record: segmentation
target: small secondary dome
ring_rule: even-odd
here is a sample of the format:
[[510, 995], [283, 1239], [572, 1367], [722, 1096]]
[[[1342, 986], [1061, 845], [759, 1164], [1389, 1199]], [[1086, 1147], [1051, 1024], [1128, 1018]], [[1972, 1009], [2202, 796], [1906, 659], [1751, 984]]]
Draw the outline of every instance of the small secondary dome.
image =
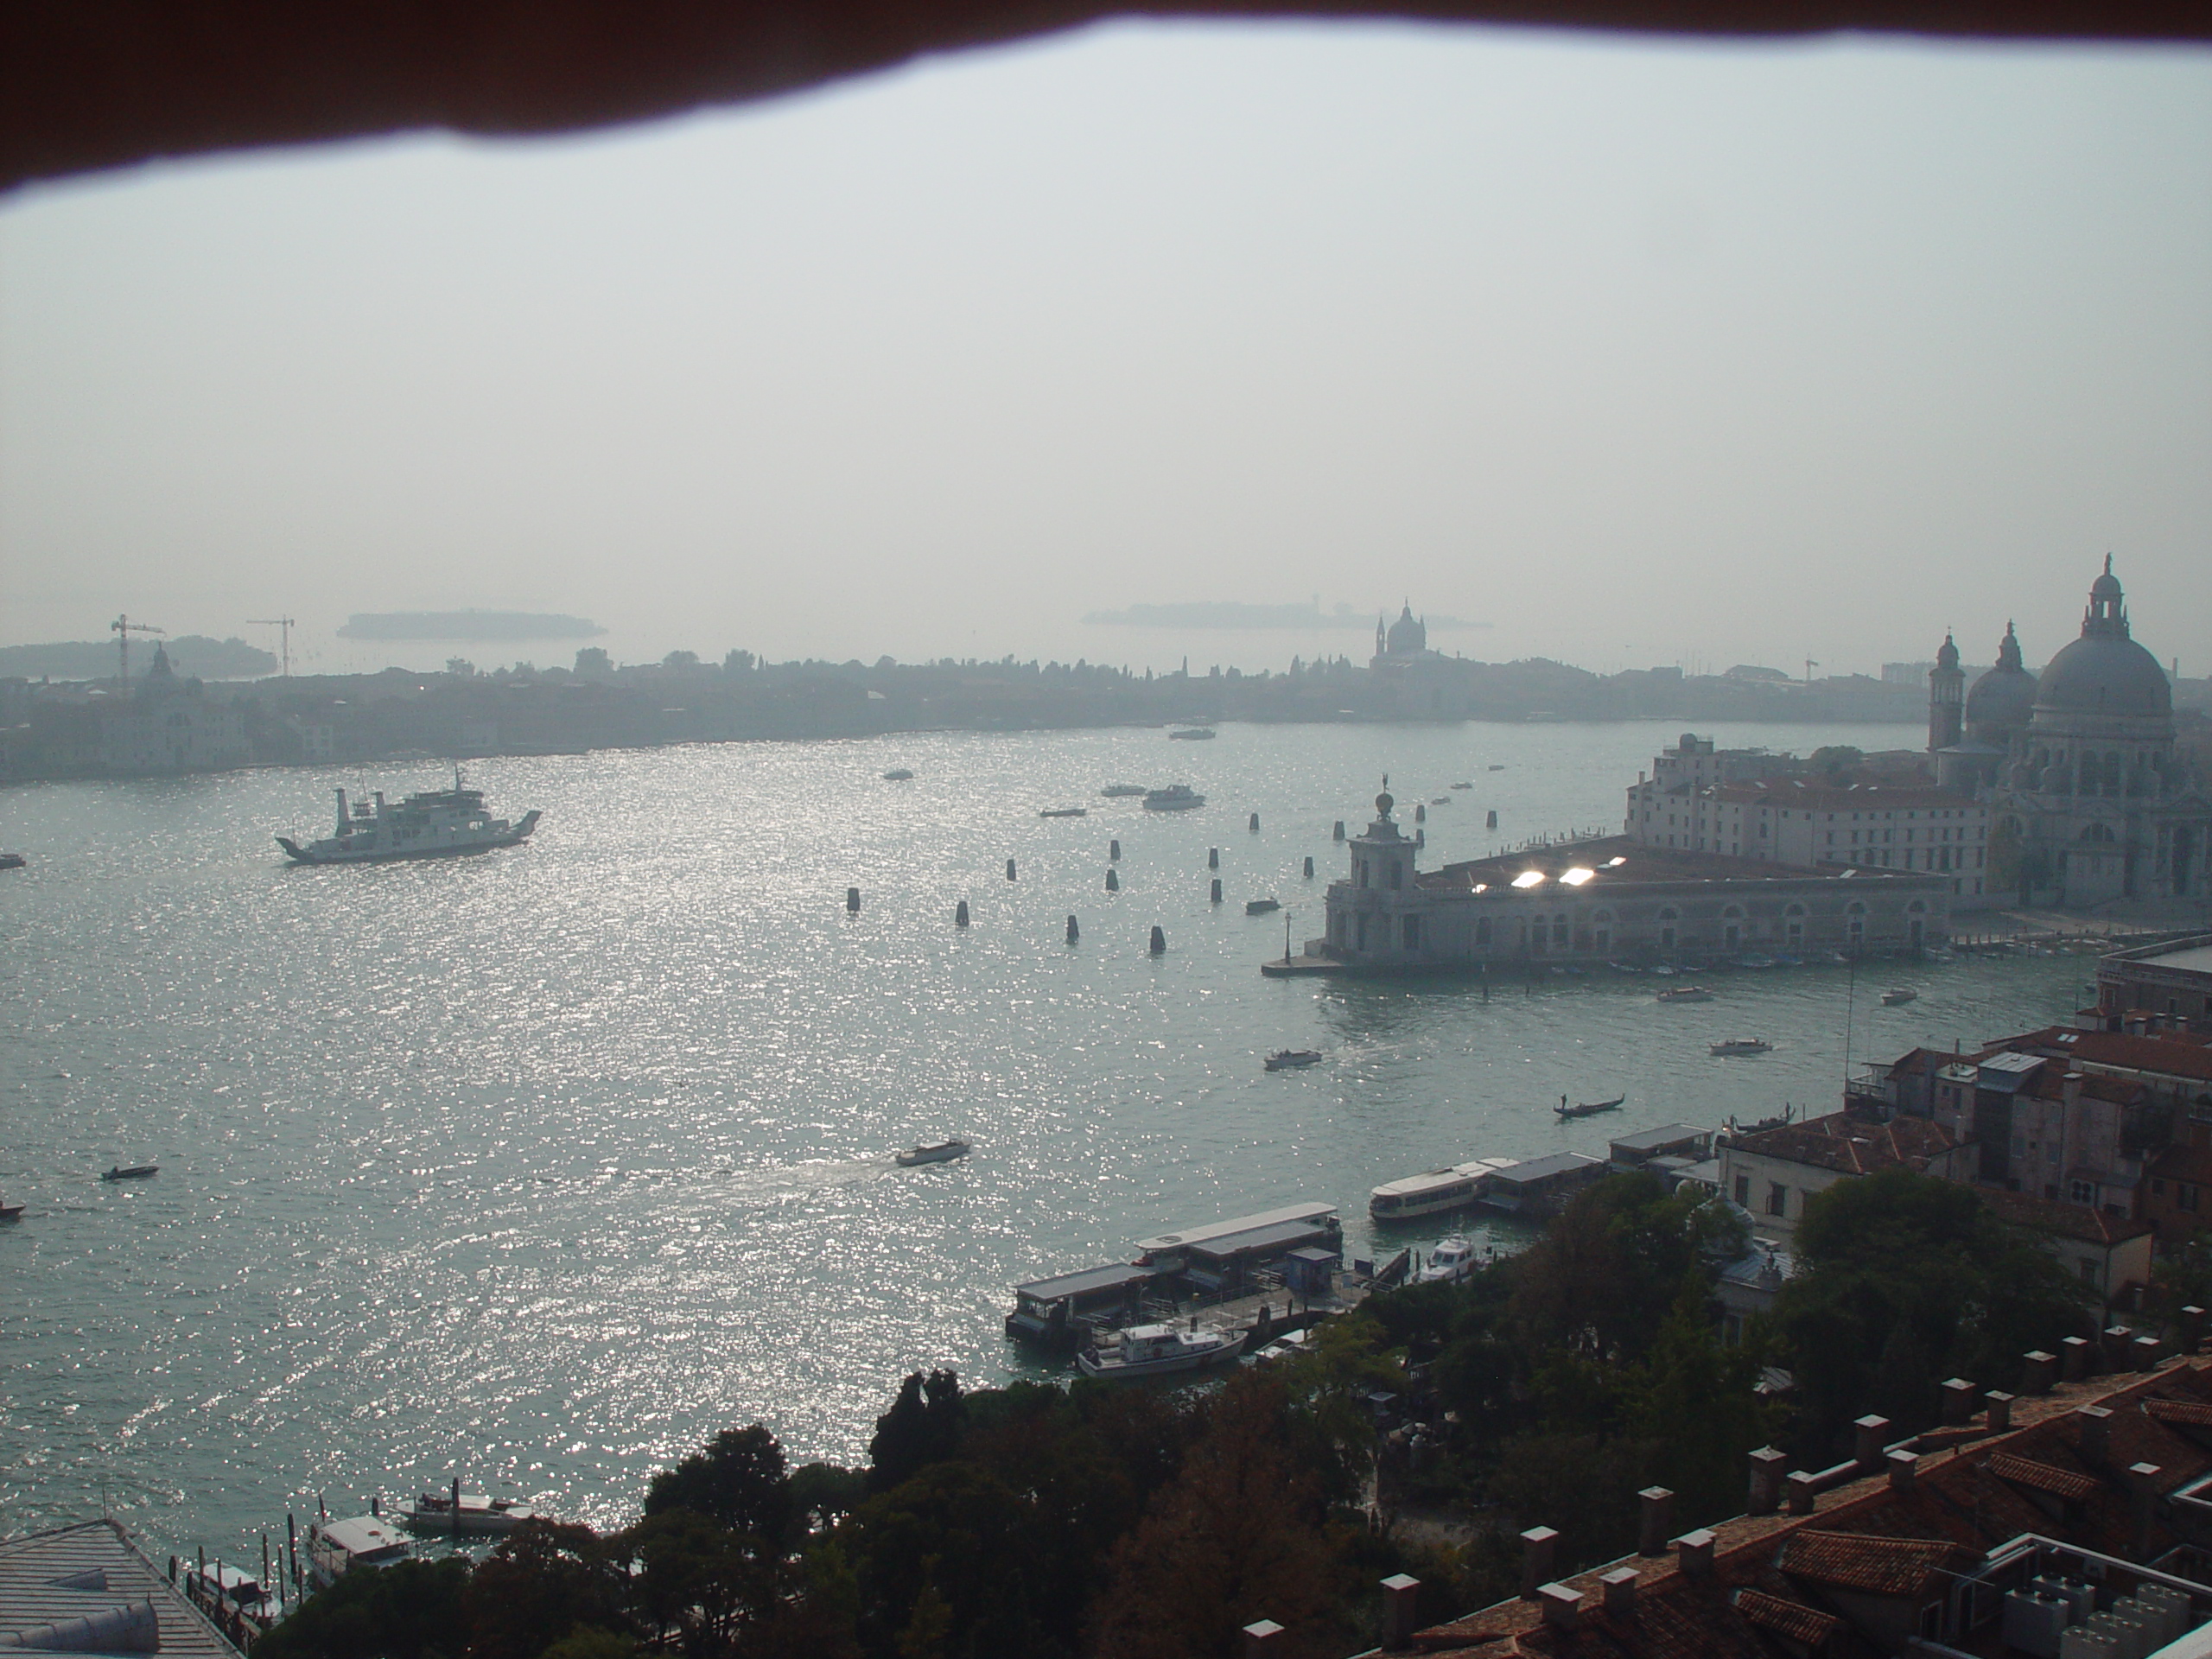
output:
[[2111, 570], [2108, 555], [2106, 569], [2093, 585], [2081, 637], [2063, 649], [2046, 668], [2034, 706], [2037, 715], [2074, 715], [2171, 718], [2171, 684], [2155, 657], [2131, 637], [2120, 582]]
[[2038, 686], [2037, 677], [2025, 671], [2016, 632], [2010, 624], [1999, 649], [1996, 664], [1976, 679], [1967, 696], [1964, 717], [1970, 731], [1992, 728], [2016, 730], [2026, 725], [2036, 702]]

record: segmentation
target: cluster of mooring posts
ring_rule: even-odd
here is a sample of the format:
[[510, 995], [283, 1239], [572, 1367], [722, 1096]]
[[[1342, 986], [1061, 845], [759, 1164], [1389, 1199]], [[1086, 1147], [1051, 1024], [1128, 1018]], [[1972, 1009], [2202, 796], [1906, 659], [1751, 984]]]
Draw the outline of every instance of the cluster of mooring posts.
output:
[[[1110, 838], [1108, 844], [1108, 865], [1103, 882], [1108, 893], [1118, 893], [1122, 888], [1116, 866], [1124, 856], [1120, 839]], [[845, 889], [845, 908], [849, 915], [858, 915], [862, 908], [862, 890], [857, 885]], [[963, 898], [956, 906], [952, 925], [964, 930], [972, 925], [969, 902]], [[1155, 924], [1150, 930], [1148, 949], [1150, 954], [1162, 954], [1166, 949], [1164, 929]], [[1065, 919], [1065, 942], [1071, 946], [1080, 942], [1079, 918], [1071, 913]], [[1215, 906], [1224, 902], [1224, 880], [1217, 874], [1210, 880], [1209, 901]], [[1302, 857], [1301, 878], [1310, 881], [1316, 877], [1316, 861], [1311, 854]], [[1207, 870], [1217, 872], [1221, 869], [1221, 848], [1216, 846], [1207, 849]], [[1019, 883], [1018, 860], [1008, 856], [1004, 866], [1005, 880], [1010, 883]], [[1347, 839], [1346, 821], [1338, 819], [1332, 823], [1332, 840], [1341, 843]], [[1248, 816], [1248, 832], [1256, 835], [1262, 831], [1261, 815], [1255, 810]], [[1415, 823], [1426, 823], [1427, 806], [1416, 805]], [[1416, 830], [1415, 845], [1425, 845], [1425, 830]], [[1496, 828], [1497, 814], [1492, 810], [1488, 816], [1488, 827]], [[1287, 919], [1286, 916], [1286, 953], [1287, 957]]]

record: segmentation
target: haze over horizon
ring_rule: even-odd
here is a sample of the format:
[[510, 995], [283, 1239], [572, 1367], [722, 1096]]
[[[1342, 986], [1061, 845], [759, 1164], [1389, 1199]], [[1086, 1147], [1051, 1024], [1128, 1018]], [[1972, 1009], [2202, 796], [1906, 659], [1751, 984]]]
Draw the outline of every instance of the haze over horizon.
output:
[[[1487, 625], [1431, 642], [1492, 660], [1543, 654], [1602, 671], [1677, 662], [1862, 671], [1929, 656], [1948, 626], [1976, 663], [2015, 619], [2032, 666], [2074, 637], [2088, 580], [2112, 551], [2145, 645], [2202, 676], [2212, 563], [2212, 51], [1841, 41], [1713, 44], [1379, 24], [1122, 23], [920, 65], [748, 108], [580, 137], [494, 143], [422, 137], [158, 166], [19, 193], [0, 219], [0, 644], [99, 638], [118, 611], [181, 632], [277, 643], [247, 619], [289, 613], [302, 667], [429, 666], [455, 648], [404, 652], [334, 637], [353, 612], [508, 608], [590, 616], [620, 660], [746, 648], [772, 658], [1053, 657], [1172, 667], [1174, 639], [1080, 620], [1129, 605], [1222, 600], [1427, 610]], [[1360, 634], [1253, 632], [1184, 639], [1193, 666], [1275, 667], [1322, 648], [1365, 655]], [[461, 653], [565, 663], [574, 645]]]

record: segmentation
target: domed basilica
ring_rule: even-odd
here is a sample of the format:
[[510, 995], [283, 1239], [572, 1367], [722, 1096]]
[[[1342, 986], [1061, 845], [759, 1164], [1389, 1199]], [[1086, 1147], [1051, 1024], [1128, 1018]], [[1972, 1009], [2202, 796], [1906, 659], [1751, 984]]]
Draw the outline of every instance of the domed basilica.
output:
[[2009, 624], [1994, 665], [1967, 689], [1955, 642], [1947, 637], [1930, 676], [1929, 748], [1941, 785], [1974, 792], [1991, 811], [1990, 887], [2017, 889], [2024, 901], [2081, 907], [2120, 899], [2183, 899], [2212, 896], [2212, 798], [2177, 754], [2171, 682], [2155, 656], [2132, 638], [2121, 585], [2108, 558], [2092, 586], [2081, 634], [2049, 662], [2040, 682], [2024, 669], [2019, 641]]

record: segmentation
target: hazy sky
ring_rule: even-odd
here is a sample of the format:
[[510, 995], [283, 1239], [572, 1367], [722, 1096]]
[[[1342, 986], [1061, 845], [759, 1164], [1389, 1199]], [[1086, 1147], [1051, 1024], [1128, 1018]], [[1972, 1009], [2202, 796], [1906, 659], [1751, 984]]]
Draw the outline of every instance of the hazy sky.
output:
[[[1718, 48], [1419, 27], [1128, 25], [931, 63], [775, 104], [583, 138], [504, 143], [417, 138], [168, 165], [18, 194], [0, 203], [0, 643], [99, 637], [118, 610], [183, 631], [275, 639], [245, 621], [289, 610], [322, 666], [436, 658], [332, 637], [351, 611], [474, 607], [571, 611], [599, 620], [618, 658], [743, 646], [776, 657], [1049, 656], [1166, 661], [1081, 614], [1133, 602], [1224, 598], [1421, 607], [1494, 625], [1432, 642], [1492, 659], [1543, 653], [1602, 669], [1699, 659], [1853, 669], [1929, 655], [1948, 624], [1979, 662], [2013, 615], [2037, 663], [2075, 632], [2087, 582], [2113, 550], [2145, 643], [2200, 676], [2212, 658], [2212, 53], [1826, 43]], [[1255, 633], [1237, 648], [1245, 666], [1280, 664], [1292, 643]], [[565, 661], [552, 645], [471, 653]]]

